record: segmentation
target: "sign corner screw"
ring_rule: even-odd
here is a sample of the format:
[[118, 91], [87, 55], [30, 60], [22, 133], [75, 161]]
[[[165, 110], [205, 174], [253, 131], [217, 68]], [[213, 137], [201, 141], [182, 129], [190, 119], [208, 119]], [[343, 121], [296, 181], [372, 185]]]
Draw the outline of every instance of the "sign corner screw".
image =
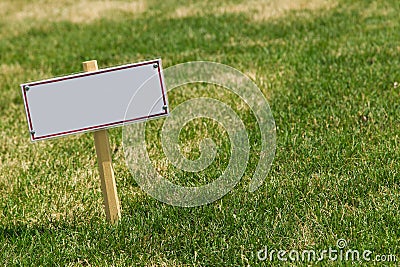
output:
[[30, 86], [29, 85], [25, 85], [24, 88], [25, 91], [29, 91], [30, 90]]
[[154, 63], [153, 66], [154, 69], [157, 69], [158, 68], [158, 64], [156, 63]]

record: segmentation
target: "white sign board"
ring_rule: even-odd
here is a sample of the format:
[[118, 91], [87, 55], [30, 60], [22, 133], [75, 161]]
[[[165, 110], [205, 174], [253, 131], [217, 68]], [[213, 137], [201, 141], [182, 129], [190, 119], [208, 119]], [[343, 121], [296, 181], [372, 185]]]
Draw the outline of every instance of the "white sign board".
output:
[[[121, 66], [40, 81], [21, 84], [26, 114], [32, 141], [45, 139], [100, 129], [118, 126], [128, 123], [145, 120], [151, 118], [168, 115], [168, 105], [160, 58], [155, 60]], [[134, 105], [129, 108], [127, 113], [128, 105]]]

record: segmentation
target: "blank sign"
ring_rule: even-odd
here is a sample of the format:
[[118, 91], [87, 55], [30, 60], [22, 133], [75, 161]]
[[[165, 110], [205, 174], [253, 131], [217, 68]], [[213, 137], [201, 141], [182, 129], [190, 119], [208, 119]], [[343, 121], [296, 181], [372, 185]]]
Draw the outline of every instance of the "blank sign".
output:
[[[21, 84], [27, 118], [32, 141], [45, 139], [94, 130], [118, 126], [151, 118], [168, 115], [168, 105], [161, 64], [161, 59], [121, 66], [41, 81]], [[128, 105], [134, 105], [128, 109]]]

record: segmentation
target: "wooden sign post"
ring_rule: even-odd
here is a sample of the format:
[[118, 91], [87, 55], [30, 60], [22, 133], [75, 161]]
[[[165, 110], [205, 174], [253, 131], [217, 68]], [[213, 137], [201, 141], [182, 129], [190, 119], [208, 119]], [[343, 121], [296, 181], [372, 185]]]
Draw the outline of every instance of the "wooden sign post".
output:
[[[100, 176], [101, 186], [103, 196], [104, 200], [105, 210], [107, 220], [112, 223], [116, 223], [121, 217], [120, 206], [117, 191], [113, 168], [112, 165], [112, 159], [110, 151], [110, 147], [108, 133], [107, 129], [102, 129], [94, 132], [94, 138]], [[99, 69], [96, 60], [89, 61], [83, 62], [83, 68], [85, 72], [95, 71]]]

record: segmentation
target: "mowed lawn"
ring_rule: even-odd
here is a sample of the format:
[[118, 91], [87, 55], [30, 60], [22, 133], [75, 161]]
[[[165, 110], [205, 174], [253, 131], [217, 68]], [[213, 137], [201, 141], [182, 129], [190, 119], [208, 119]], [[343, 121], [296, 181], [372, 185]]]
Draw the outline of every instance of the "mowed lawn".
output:
[[[400, 260], [400, 0], [263, 0], [186, 1], [174, 0], [156, 1], [0, 0], [0, 265], [35, 266], [252, 266], [272, 264], [257, 258], [257, 252], [263, 248], [291, 250], [322, 250], [336, 247], [337, 239], [345, 239], [349, 249], [370, 250], [375, 254], [394, 254]], [[100, 68], [162, 57], [164, 68], [180, 63], [199, 60], [215, 61], [232, 66], [252, 78], [268, 100], [277, 125], [277, 145], [276, 156], [264, 184], [254, 193], [248, 192], [247, 187], [256, 167], [260, 148], [259, 131], [253, 114], [224, 89], [204, 86], [186, 86], [168, 96], [172, 108], [185, 100], [201, 96], [217, 97], [236, 110], [249, 131], [251, 154], [244, 177], [234, 190], [218, 201], [204, 206], [189, 208], [173, 207], [155, 200], [140, 189], [125, 163], [121, 128], [110, 129], [110, 138], [118, 191], [122, 208], [122, 218], [117, 226], [106, 223], [92, 133], [34, 143], [30, 141], [19, 84], [82, 71], [82, 61], [97, 59]], [[194, 159], [199, 156], [198, 143], [207, 133], [219, 145], [217, 161], [207, 170], [197, 176], [161, 166], [162, 171], [172, 177], [175, 172], [179, 174], [175, 181], [185, 185], [196, 185], [212, 180], [226, 168], [230, 153], [226, 134], [220, 126], [208, 120], [188, 124], [181, 138], [189, 158]], [[162, 119], [149, 124], [148, 144], [159, 146], [157, 131]], [[333, 266], [352, 263], [325, 260], [320, 264]], [[297, 265], [307, 265], [311, 262], [288, 262]]]

